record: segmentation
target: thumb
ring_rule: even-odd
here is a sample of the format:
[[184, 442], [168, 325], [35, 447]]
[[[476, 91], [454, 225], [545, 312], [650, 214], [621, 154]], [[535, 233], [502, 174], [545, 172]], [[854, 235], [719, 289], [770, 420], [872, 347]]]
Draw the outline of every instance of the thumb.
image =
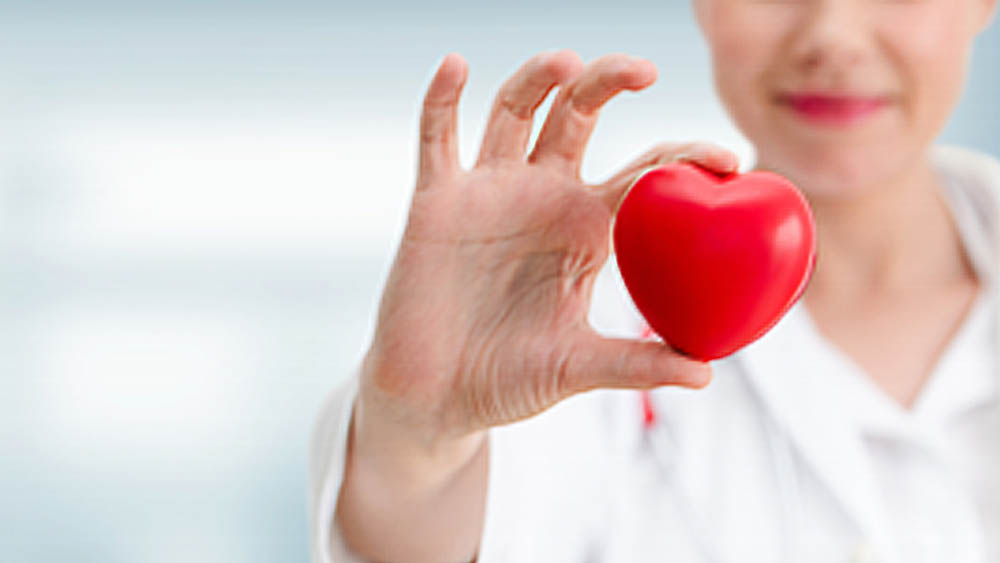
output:
[[696, 389], [704, 387], [712, 380], [712, 370], [710, 364], [683, 356], [661, 342], [639, 341], [627, 339], [605, 338], [591, 332], [580, 338], [570, 350], [564, 366], [564, 389], [571, 393], [575, 393], [598, 388], [624, 388], [647, 389], [664, 385], [672, 385]]

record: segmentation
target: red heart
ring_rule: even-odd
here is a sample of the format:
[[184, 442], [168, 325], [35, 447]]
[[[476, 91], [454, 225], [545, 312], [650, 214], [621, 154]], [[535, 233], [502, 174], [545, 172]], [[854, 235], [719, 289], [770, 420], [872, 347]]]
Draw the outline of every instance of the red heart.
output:
[[651, 327], [673, 348], [694, 358], [707, 361], [726, 356], [764, 335], [802, 294], [815, 264], [815, 231], [811, 210], [801, 193], [788, 180], [766, 171], [720, 177], [693, 165], [673, 164], [653, 168], [638, 176], [617, 212], [613, 232], [614, 245], [620, 272], [632, 299]]

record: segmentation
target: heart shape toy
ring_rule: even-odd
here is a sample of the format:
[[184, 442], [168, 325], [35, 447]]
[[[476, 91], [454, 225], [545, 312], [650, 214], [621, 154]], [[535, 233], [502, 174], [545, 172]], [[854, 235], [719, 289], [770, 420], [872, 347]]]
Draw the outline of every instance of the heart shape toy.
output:
[[638, 176], [618, 209], [613, 229], [613, 243], [620, 272], [632, 299], [653, 330], [671, 347], [693, 358], [706, 361], [726, 356], [764, 335], [788, 310], [804, 291], [815, 264], [815, 230], [811, 210], [798, 189], [783, 177], [766, 171], [719, 176], [691, 164], [670, 164], [649, 169]]

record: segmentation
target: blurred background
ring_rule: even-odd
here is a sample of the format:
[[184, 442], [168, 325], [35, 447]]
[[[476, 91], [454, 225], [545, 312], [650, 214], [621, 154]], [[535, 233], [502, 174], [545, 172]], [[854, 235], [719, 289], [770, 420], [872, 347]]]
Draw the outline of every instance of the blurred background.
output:
[[[569, 3], [508, 0], [504, 5], [455, 1], [259, 2], [59, 0], [0, 4], [0, 499], [0, 560], [12, 562], [236, 562], [305, 561], [308, 553], [306, 494], [307, 446], [312, 418], [327, 391], [355, 368], [369, 337], [380, 288], [405, 218], [413, 177], [419, 102], [432, 70], [446, 53], [456, 50], [469, 60], [470, 76], [462, 104], [462, 158], [472, 163], [492, 96], [503, 79], [538, 50], [569, 47], [588, 59], [613, 51], [650, 57], [660, 68], [659, 82], [641, 94], [626, 93], [606, 108], [589, 149], [583, 177], [596, 182], [659, 140], [710, 140], [733, 148], [748, 162], [753, 154], [714, 101], [705, 49], [683, 0]], [[1000, 154], [1000, 32], [995, 24], [979, 41], [971, 82], [944, 140]]]

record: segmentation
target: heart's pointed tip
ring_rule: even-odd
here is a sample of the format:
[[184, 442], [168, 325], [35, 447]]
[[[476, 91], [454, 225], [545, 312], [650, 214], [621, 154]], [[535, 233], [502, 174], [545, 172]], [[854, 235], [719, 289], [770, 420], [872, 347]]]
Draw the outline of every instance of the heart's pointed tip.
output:
[[704, 363], [708, 363], [719, 359], [729, 355], [728, 353], [721, 353], [717, 352], [706, 353], [680, 352], [684, 355], [693, 360]]

